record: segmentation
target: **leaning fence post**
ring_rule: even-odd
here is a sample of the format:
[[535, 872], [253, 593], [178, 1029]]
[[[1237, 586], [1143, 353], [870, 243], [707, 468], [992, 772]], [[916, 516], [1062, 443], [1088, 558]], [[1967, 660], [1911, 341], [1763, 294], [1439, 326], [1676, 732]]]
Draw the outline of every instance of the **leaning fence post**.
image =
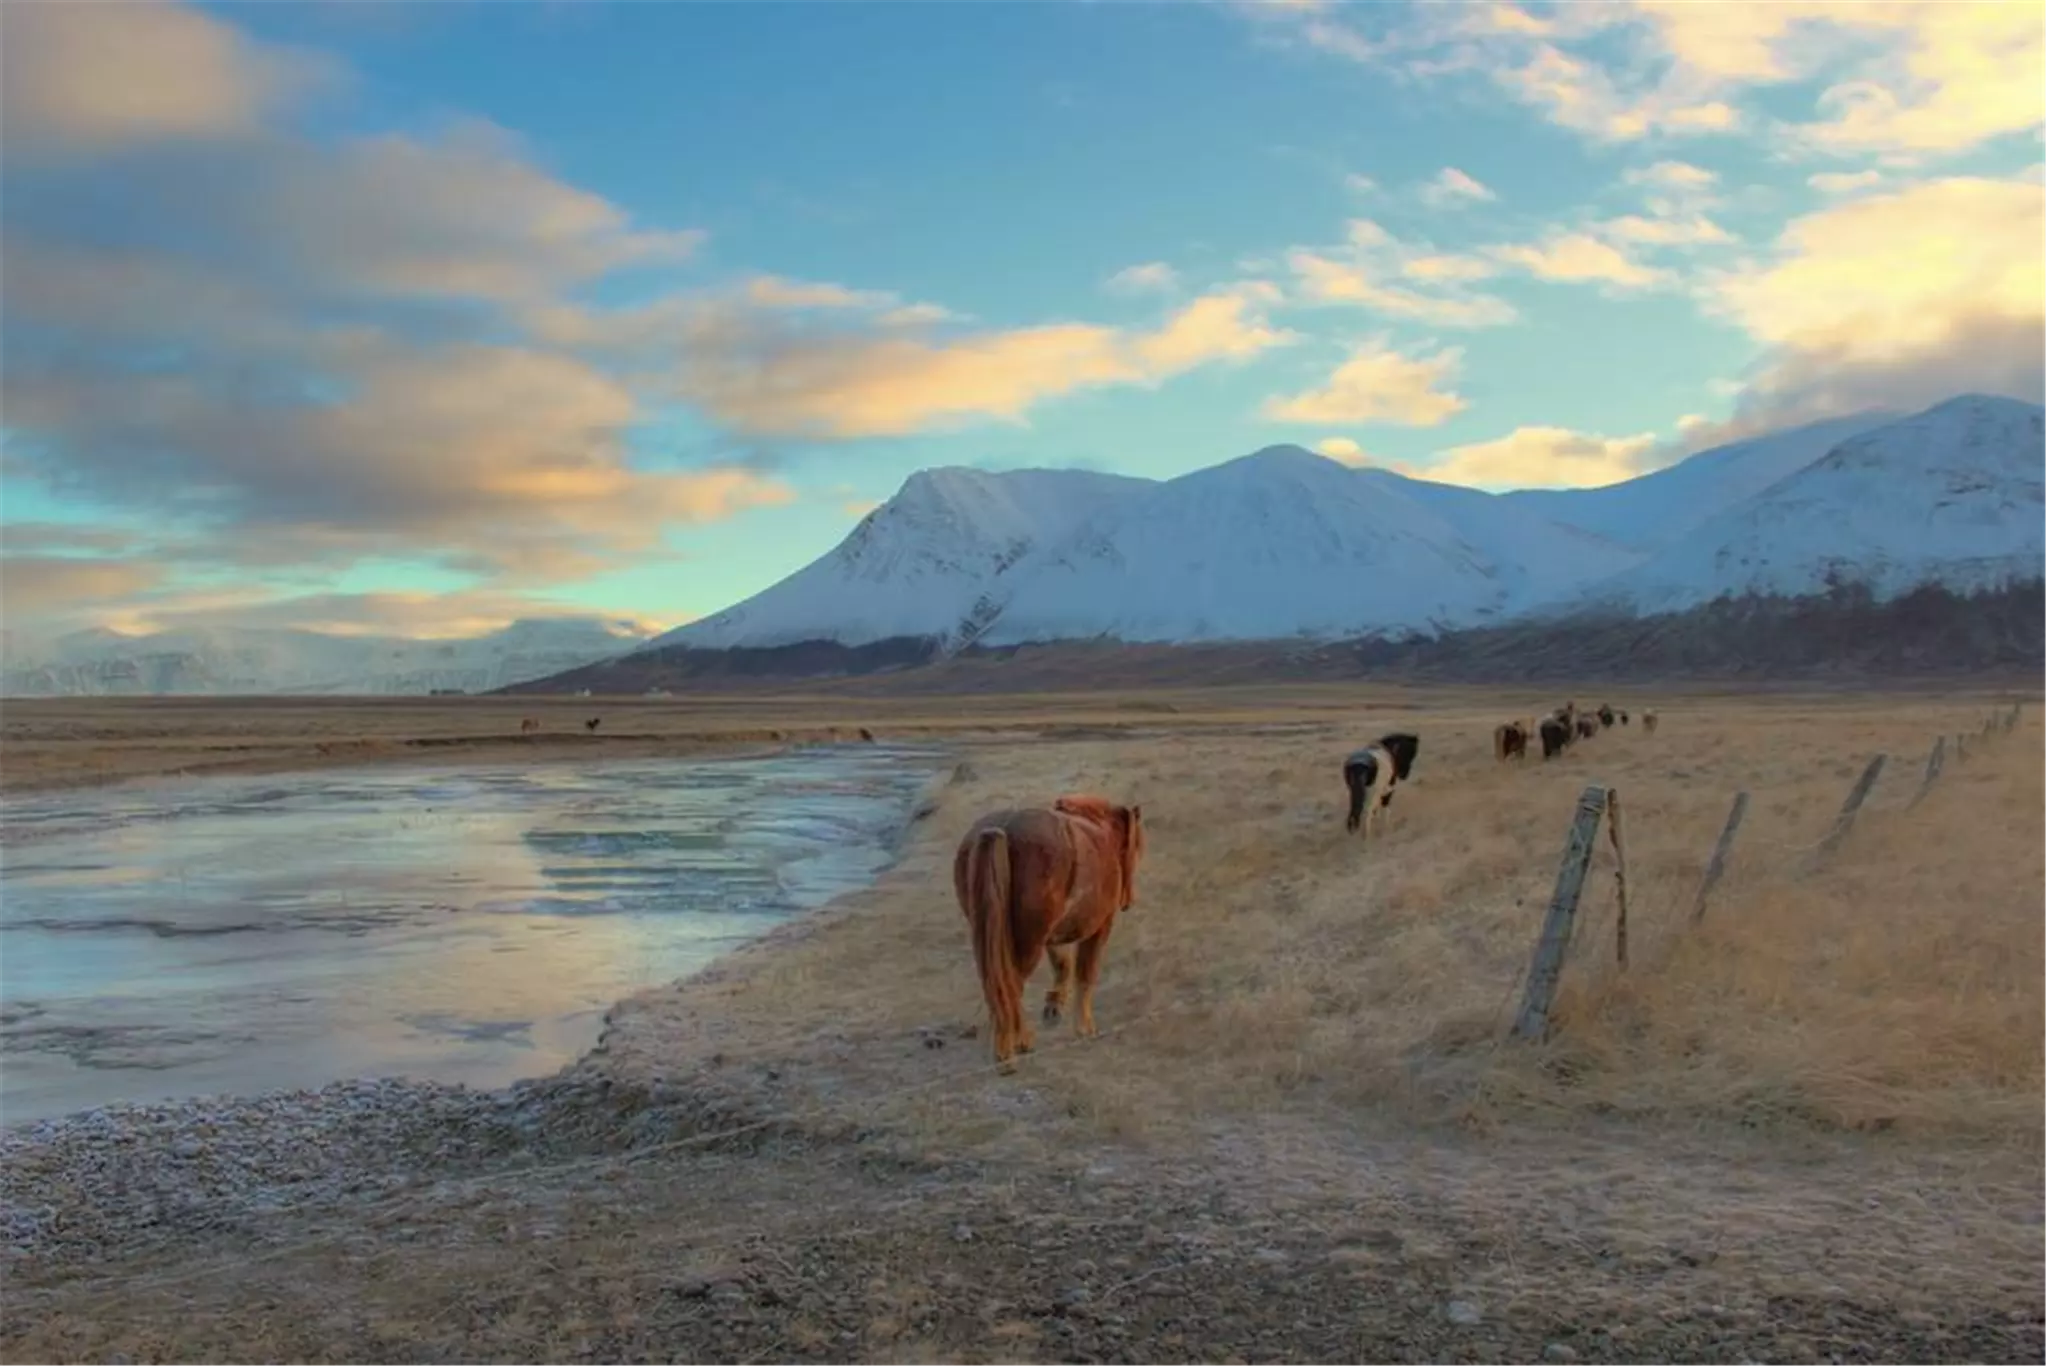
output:
[[1618, 964], [1624, 968], [1628, 963], [1628, 919], [1627, 864], [1620, 795], [1616, 789], [1608, 789], [1606, 799], [1607, 829], [1616, 859], [1615, 877], [1618, 908], [1616, 927], [1616, 955]]
[[1695, 921], [1703, 917], [1709, 895], [1724, 874], [1729, 854], [1749, 803], [1749, 793], [1744, 790], [1736, 794], [1726, 822], [1716, 844], [1691, 908], [1691, 919]]
[[1814, 858], [1823, 857], [1833, 851], [1852, 828], [1858, 811], [1869, 794], [1887, 760], [1887, 755], [1880, 753], [1873, 757], [1850, 791], [1836, 819], [1834, 826], [1822, 840], [1814, 852]]
[[1572, 819], [1553, 895], [1535, 948], [1523, 1000], [1512, 1031], [1517, 1038], [1538, 1040], [1546, 1035], [1550, 1009], [1573, 928], [1574, 921], [1601, 815], [1606, 808], [1607, 789], [1591, 784], [1581, 793]]
[[1905, 806], [1906, 810], [1914, 808], [1929, 792], [1942, 771], [1945, 753], [1945, 739], [1943, 735], [1936, 738], [1928, 758], [1924, 775], [1920, 786]]

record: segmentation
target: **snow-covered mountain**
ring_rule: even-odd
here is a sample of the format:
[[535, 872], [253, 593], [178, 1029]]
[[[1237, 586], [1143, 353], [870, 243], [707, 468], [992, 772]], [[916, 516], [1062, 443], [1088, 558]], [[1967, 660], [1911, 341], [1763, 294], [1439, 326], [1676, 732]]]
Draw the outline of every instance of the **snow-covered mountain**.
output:
[[1669, 544], [1714, 515], [1737, 504], [1818, 459], [1844, 439], [1899, 419], [1901, 413], [1871, 411], [1788, 428], [1703, 451], [1675, 464], [1620, 483], [1595, 488], [1518, 490], [1500, 495], [1500, 500], [1594, 533], [1633, 549], [1650, 552]]
[[1502, 505], [1481, 493], [1419, 483], [1388, 472], [1354, 470], [1295, 446], [1278, 446], [1160, 483], [1090, 520], [1060, 547], [1011, 572], [1006, 598], [980, 638], [990, 646], [1085, 635], [1136, 641], [1201, 641], [1286, 636], [1320, 638], [1369, 630], [1421, 632], [1495, 619], [1540, 596], [1527, 563], [1567, 564], [1577, 572], [1573, 584], [1632, 562], [1627, 552]]
[[2042, 573], [2040, 408], [2011, 400], [1966, 395], [1910, 417], [1871, 412], [1802, 426], [1703, 452], [1669, 468], [1608, 488], [1491, 494], [1373, 469], [1352, 469], [1293, 446], [1276, 447], [1163, 482], [1075, 471], [935, 470], [914, 476], [830, 553], [744, 603], [651, 642], [700, 648], [767, 647], [814, 640], [857, 646], [904, 635], [936, 641], [943, 653], [967, 645], [1110, 637], [1139, 642], [1420, 634], [1596, 605], [1661, 610], [1752, 590], [1811, 593], [1837, 575], [1890, 593], [1930, 579], [1958, 587]]
[[624, 652], [647, 641], [647, 632], [631, 623], [589, 616], [522, 620], [480, 637], [435, 639], [339, 635], [303, 630], [235, 628], [186, 629], [132, 636], [100, 628], [70, 633], [41, 648], [11, 639], [0, 667], [0, 695], [17, 696], [332, 694], [424, 694], [440, 688], [477, 692], [545, 676]]
[[764, 647], [823, 637], [851, 645], [904, 636], [952, 637], [974, 619], [978, 603], [1015, 565], [1063, 540], [1086, 519], [1153, 485], [1150, 480], [1081, 470], [1020, 470], [998, 473], [954, 466], [913, 473], [894, 497], [868, 514], [837, 547], [794, 574], [730, 608], [673, 630], [651, 642], [654, 647], [680, 644], [699, 648]]
[[1881, 600], [1932, 580], [1959, 591], [2039, 576], [2046, 561], [2046, 442], [2039, 405], [1984, 395], [1962, 395], [1906, 418], [1848, 437], [1816, 460], [1742, 502], [1704, 520], [1640, 565], [1593, 589], [1592, 596], [1647, 612], [1679, 610], [1725, 595], [1752, 592], [1796, 596], [1824, 591], [1831, 577], [1868, 586]]

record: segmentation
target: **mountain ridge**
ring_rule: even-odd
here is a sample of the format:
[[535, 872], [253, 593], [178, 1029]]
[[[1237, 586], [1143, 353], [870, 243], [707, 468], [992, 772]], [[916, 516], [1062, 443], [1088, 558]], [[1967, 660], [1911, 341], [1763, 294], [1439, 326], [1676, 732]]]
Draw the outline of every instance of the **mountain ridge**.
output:
[[8, 697], [267, 694], [412, 695], [438, 691], [484, 692], [561, 672], [644, 644], [650, 633], [625, 620], [600, 616], [520, 618], [495, 631], [467, 637], [424, 638], [371, 634], [347, 635], [296, 628], [205, 626], [129, 635], [102, 626], [69, 633], [37, 650], [11, 642], [0, 676], [0, 694]]
[[[980, 571], [955, 554], [946, 592], [894, 617], [910, 629], [878, 630], [872, 613], [848, 623], [805, 597], [839, 581], [855, 537], [723, 613], [676, 629], [642, 649], [768, 648], [806, 642], [864, 648], [898, 636], [929, 641], [935, 658], [972, 646], [1097, 639], [1144, 642], [1422, 637], [1511, 621], [1561, 619], [1581, 610], [1665, 610], [1773, 587], [1812, 593], [1865, 562], [1879, 591], [1894, 594], [1946, 575], [1962, 586], [2022, 580], [2046, 555], [2037, 537], [2038, 404], [1964, 393], [1912, 415], [1877, 410], [1814, 422], [1700, 452], [1670, 467], [1599, 489], [1486, 492], [1371, 467], [1352, 468], [1291, 444], [1273, 445], [1163, 481], [1065, 472], [1116, 484], [1061, 528], [1041, 514], [1028, 537], [1004, 542], [1005, 554], [982, 553]], [[1912, 493], [1892, 498], [1887, 521], [1848, 545], [1804, 556], [1792, 542], [1772, 546], [1771, 562], [1796, 568], [1772, 581], [1731, 574], [1723, 539], [1744, 533], [1741, 508], [1768, 508], [1788, 497], [1802, 509], [1788, 524], [1860, 523], [1836, 505], [1844, 494], [1804, 496], [1792, 481], [1843, 448], [1887, 432], [1877, 447], [1908, 473], [1917, 442], [1946, 449], [1976, 427], [1989, 431], [1980, 449], [1935, 457], [1988, 470], [1988, 482], [1956, 493], [1972, 502], [1960, 517], [1999, 547], [1983, 566], [1913, 549]], [[915, 475], [854, 534], [915, 535], [915, 518], [885, 515], [916, 488]], [[1052, 471], [975, 475], [982, 485]], [[952, 528], [971, 540], [976, 521], [967, 515]]]

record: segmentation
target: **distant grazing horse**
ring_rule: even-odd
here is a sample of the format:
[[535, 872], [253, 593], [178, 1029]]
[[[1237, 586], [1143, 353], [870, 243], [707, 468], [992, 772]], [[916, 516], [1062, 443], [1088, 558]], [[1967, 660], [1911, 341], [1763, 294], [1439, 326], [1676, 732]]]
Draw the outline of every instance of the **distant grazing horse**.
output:
[[1601, 728], [1610, 728], [1615, 724], [1616, 714], [1613, 708], [1608, 704], [1601, 704], [1596, 713]]
[[1623, 708], [1619, 713], [1619, 720], [1621, 725], [1625, 726], [1629, 724], [1629, 713]]
[[540, 724], [537, 719], [528, 717], [521, 720], [520, 729], [522, 734], [537, 732]]
[[1652, 710], [1646, 710], [1643, 714], [1643, 723], [1644, 731], [1651, 734], [1655, 733], [1658, 723], [1658, 714]]
[[1381, 737], [1375, 744], [1354, 752], [1345, 759], [1343, 772], [1350, 799], [1345, 829], [1355, 834], [1367, 820], [1375, 822], [1381, 812], [1389, 805], [1397, 785], [1409, 778], [1418, 750], [1418, 737], [1407, 733], [1390, 733]]
[[1509, 758], [1525, 759], [1528, 735], [1521, 722], [1504, 723], [1494, 729], [1495, 760], [1503, 761]]
[[1093, 995], [1114, 917], [1134, 904], [1136, 873], [1146, 847], [1140, 806], [1119, 806], [1093, 795], [1064, 795], [1047, 808], [1008, 809], [981, 816], [960, 840], [953, 866], [954, 893], [970, 927], [976, 968], [992, 1023], [994, 1055], [1000, 1072], [1013, 1072], [1015, 1053], [1033, 1051], [1035, 1038], [1023, 1015], [1023, 989], [1042, 957], [1050, 956], [1056, 979], [1044, 998], [1043, 1019], [1056, 1023], [1077, 977], [1078, 993], [1075, 1030], [1082, 1037], [1094, 1037]]
[[1576, 726], [1576, 734], [1578, 738], [1590, 738], [1596, 735], [1600, 727], [1595, 717], [1590, 715], [1577, 717]]
[[1560, 715], [1551, 715], [1543, 719], [1538, 727], [1543, 760], [1552, 759], [1567, 747], [1572, 737], [1571, 728]]
[[584, 723], [587, 731], [593, 733], [597, 730], [601, 723], [601, 718], [589, 718]]

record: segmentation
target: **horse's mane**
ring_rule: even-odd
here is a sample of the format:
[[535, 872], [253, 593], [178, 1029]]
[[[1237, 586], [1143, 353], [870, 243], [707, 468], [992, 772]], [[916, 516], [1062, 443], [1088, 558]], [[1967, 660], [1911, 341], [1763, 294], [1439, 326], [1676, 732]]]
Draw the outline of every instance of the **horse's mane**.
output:
[[1382, 736], [1375, 747], [1384, 752], [1391, 761], [1398, 781], [1405, 781], [1409, 778], [1419, 747], [1418, 737], [1410, 733], [1394, 732]]

